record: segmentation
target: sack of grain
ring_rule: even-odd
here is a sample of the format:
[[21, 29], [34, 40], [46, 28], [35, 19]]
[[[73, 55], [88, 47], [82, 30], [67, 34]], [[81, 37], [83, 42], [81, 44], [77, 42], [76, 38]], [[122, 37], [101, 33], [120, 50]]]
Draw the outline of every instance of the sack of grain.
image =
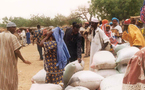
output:
[[31, 88], [29, 89], [32, 90], [62, 90], [62, 87], [60, 85], [54, 84], [32, 84]]
[[76, 68], [74, 72], [82, 71], [84, 68], [84, 61], [82, 60], [80, 64], [77, 59], [76, 61], [72, 62], [67, 65], [66, 64], [65, 71], [67, 67], [68, 69], [69, 64], [73, 64], [71, 63], [75, 64]]
[[91, 90], [95, 90], [99, 88], [101, 81], [105, 78], [103, 77], [102, 76], [95, 73], [96, 72], [88, 71], [78, 71], [80, 72], [76, 72], [71, 78], [68, 84], [69, 85], [74, 87], [78, 86], [82, 86], [87, 88]]
[[130, 47], [130, 44], [128, 43], [123, 43], [125, 44], [117, 45], [115, 48], [114, 52], [116, 55], [118, 51], [124, 48], [129, 47]]
[[109, 76], [116, 75], [114, 74], [119, 74], [119, 72], [117, 70], [113, 69], [108, 69], [106, 70], [100, 70], [96, 72], [98, 74], [104, 77], [105, 78]]
[[124, 75], [125, 74], [115, 74], [117, 75], [113, 75], [106, 78], [101, 82], [100, 86], [100, 90], [122, 90], [122, 86]]
[[43, 68], [42, 70], [40, 70], [37, 74], [33, 76], [31, 80], [33, 84], [34, 83], [43, 83], [41, 84], [45, 83], [46, 72]]
[[135, 53], [139, 51], [140, 50], [136, 47], [127, 47], [123, 49], [118, 52], [117, 53], [117, 58], [116, 63], [123, 64], [127, 64], [131, 58], [132, 58]]
[[88, 88], [80, 86], [75, 87], [69, 86], [68, 86], [64, 89], [67, 90], [90, 90]]
[[65, 69], [65, 70], [63, 74], [64, 88], [67, 87], [69, 81], [72, 76], [75, 72], [76, 68], [76, 65], [74, 63], [70, 63], [70, 65], [69, 63]]
[[119, 73], [125, 73], [125, 72], [127, 68], [127, 64], [125, 64], [119, 65], [121, 64], [117, 65], [117, 67], [116, 67]]
[[111, 52], [107, 51], [98, 51], [100, 52], [96, 52], [93, 58], [93, 63], [91, 64], [91, 68], [95, 69], [99, 69], [97, 70], [102, 69], [114, 69], [116, 67], [115, 58]]

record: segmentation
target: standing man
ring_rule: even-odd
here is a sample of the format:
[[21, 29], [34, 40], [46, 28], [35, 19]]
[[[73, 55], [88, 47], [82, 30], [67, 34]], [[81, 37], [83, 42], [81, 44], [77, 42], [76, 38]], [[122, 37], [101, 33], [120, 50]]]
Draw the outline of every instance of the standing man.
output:
[[64, 38], [64, 40], [66, 44], [69, 51], [71, 58], [67, 61], [72, 62], [76, 60], [79, 60], [77, 61], [81, 62], [81, 36], [79, 32], [80, 26], [77, 24], [76, 24], [72, 26], [74, 27], [72, 28], [68, 28], [66, 31]]
[[113, 19], [112, 17], [112, 22], [113, 24], [111, 28], [111, 30], [114, 29], [118, 31], [118, 36], [116, 33], [115, 36], [116, 39], [119, 45], [120, 44], [122, 43], [122, 37], [121, 39], [122, 35], [122, 29], [120, 25], [118, 24], [119, 20], [115, 17]]
[[40, 25], [37, 25], [37, 29], [34, 33], [33, 44], [34, 46], [34, 40], [37, 39], [36, 44], [37, 44], [37, 48], [40, 56], [40, 60], [43, 60], [42, 49], [43, 48], [39, 46], [42, 38], [43, 33], [44, 32], [39, 29], [41, 28]]
[[18, 90], [18, 78], [17, 67], [17, 63], [18, 57], [26, 64], [31, 64], [30, 62], [25, 60], [21, 54], [21, 52], [19, 51], [21, 47], [21, 45], [18, 40], [16, 36], [12, 34], [16, 33], [15, 32], [16, 28], [16, 24], [12, 22], [11, 22], [7, 24], [7, 31], [5, 31], [1, 33], [0, 34], [0, 43], [1, 41], [0, 46], [0, 90]]
[[90, 56], [90, 46], [91, 42], [89, 41], [87, 37], [88, 37], [88, 33], [90, 29], [90, 25], [89, 22], [85, 22], [85, 30], [83, 34], [84, 34], [85, 42], [85, 56], [83, 57], [87, 57]]
[[[91, 44], [90, 59], [90, 66], [91, 66], [93, 59], [94, 54], [99, 51], [101, 50], [105, 50], [105, 49], [109, 43], [110, 42], [109, 39], [103, 31], [104, 30], [101, 30], [98, 26], [98, 22], [99, 22], [97, 18], [93, 18], [95, 19], [92, 19], [91, 24], [91, 28], [89, 33], [91, 34], [89, 35], [88, 36], [89, 41], [90, 39]], [[94, 71], [94, 69], [90, 68], [90, 70]]]

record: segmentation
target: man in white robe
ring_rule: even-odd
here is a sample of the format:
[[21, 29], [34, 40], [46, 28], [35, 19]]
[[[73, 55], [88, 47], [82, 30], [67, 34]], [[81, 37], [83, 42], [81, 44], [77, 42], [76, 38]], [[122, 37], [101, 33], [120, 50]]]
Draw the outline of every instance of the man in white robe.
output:
[[[90, 35], [88, 35], [88, 39], [90, 40], [91, 44], [90, 59], [90, 65], [91, 67], [91, 65], [93, 61], [93, 57], [95, 53], [101, 50], [105, 50], [105, 49], [109, 43], [111, 41], [109, 39], [103, 31], [104, 30], [101, 30], [98, 26], [98, 21], [99, 23], [98, 19], [94, 18], [93, 20], [92, 18], [91, 25]], [[90, 67], [90, 71], [91, 70], [93, 71], [95, 70]]]

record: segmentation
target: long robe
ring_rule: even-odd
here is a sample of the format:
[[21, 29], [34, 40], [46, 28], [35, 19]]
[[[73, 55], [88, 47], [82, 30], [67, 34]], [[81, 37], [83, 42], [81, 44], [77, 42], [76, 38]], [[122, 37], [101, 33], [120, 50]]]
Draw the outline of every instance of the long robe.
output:
[[21, 45], [18, 40], [16, 36], [12, 34], [8, 31], [6, 31], [1, 33], [0, 34], [0, 90], [17, 90], [18, 88], [18, 80], [17, 65], [17, 57], [14, 52], [16, 50], [20, 48], [21, 46]]
[[[109, 39], [103, 31], [98, 27], [95, 31], [95, 33], [96, 33], [94, 37], [93, 36], [93, 32], [91, 33], [92, 34], [88, 36], [88, 38], [91, 42], [91, 46], [90, 57], [90, 67], [93, 61], [93, 58], [94, 54], [102, 49], [102, 45], [101, 44], [105, 43], [110, 42]], [[94, 69], [90, 68], [90, 70], [94, 71]], [[105, 42], [101, 42], [100, 38], [101, 39], [103, 39], [101, 40]], [[100, 35], [99, 36], [99, 34], [100, 34]]]
[[30, 32], [27, 32], [26, 34], [27, 44], [30, 44], [31, 43], [30, 38]]

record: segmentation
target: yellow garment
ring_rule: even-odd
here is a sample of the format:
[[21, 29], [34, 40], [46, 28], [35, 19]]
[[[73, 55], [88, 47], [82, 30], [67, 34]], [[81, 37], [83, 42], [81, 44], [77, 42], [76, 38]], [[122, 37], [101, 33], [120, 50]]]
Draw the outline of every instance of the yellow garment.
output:
[[128, 26], [128, 34], [125, 30], [123, 33], [122, 38], [123, 39], [127, 41], [129, 41], [130, 45], [133, 46], [138, 46], [145, 47], [145, 41], [143, 36], [141, 32], [135, 25], [131, 24]]

